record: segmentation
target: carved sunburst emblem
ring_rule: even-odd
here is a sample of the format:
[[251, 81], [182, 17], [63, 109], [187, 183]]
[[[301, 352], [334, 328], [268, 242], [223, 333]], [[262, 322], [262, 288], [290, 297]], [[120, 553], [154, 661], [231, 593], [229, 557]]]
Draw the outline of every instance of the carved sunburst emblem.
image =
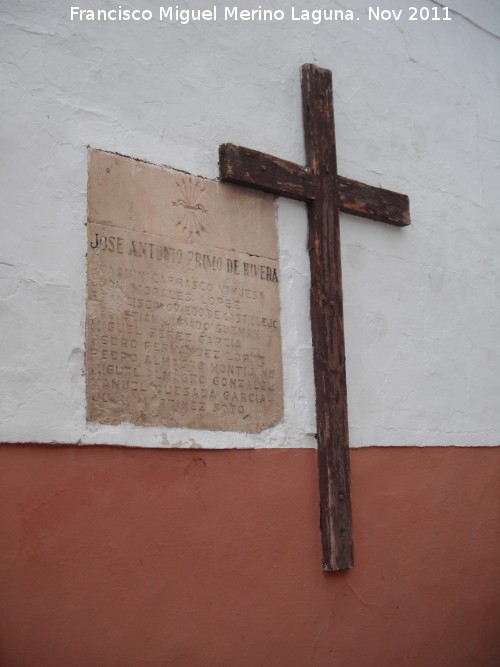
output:
[[198, 180], [191, 178], [176, 182], [182, 197], [172, 202], [175, 207], [182, 207], [185, 209], [181, 218], [177, 221], [176, 226], [180, 226], [186, 235], [188, 242], [192, 242], [195, 237], [201, 237], [201, 232], [207, 232], [206, 228], [200, 219], [200, 214], [207, 214], [208, 211], [200, 202], [205, 193], [205, 186]]

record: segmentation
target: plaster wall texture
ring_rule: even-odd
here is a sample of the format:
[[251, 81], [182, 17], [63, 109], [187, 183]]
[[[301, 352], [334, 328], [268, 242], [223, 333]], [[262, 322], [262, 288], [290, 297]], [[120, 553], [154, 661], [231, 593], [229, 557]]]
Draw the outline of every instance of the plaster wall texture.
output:
[[312, 449], [233, 451], [168, 451], [97, 447], [0, 446], [2, 553], [0, 560], [0, 626], [2, 667], [256, 667], [497, 667], [500, 661], [498, 638], [499, 518], [499, 448], [362, 448], [352, 451], [353, 508], [355, 524], [355, 569], [334, 573], [322, 573], [319, 535], [316, 454]]
[[[167, 22], [71, 22], [68, 3], [57, 0], [42, 3], [26, 0], [4, 4], [0, 11], [2, 74], [0, 103], [2, 154], [2, 243], [0, 248], [1, 376], [0, 435], [3, 441], [26, 441], [124, 444], [151, 447], [315, 447], [315, 421], [309, 310], [309, 271], [306, 250], [306, 210], [302, 204], [278, 199], [285, 399], [285, 419], [281, 425], [257, 435], [128, 426], [104, 427], [85, 423], [84, 355], [87, 146], [117, 152], [216, 179], [219, 143], [231, 141], [299, 162], [304, 162], [299, 66], [308, 61], [333, 70], [338, 163], [342, 175], [409, 194], [413, 226], [404, 230], [341, 215], [347, 372], [351, 445], [496, 445], [500, 438], [498, 329], [500, 308], [498, 200], [498, 84], [499, 43], [490, 2], [476, 2], [471, 18], [458, 1], [450, 22], [368, 21], [366, 4], [358, 0], [349, 3], [360, 21], [309, 23], [301, 21], [172, 24]], [[271, 1], [265, 7], [289, 11], [289, 4]], [[155, 4], [138, 2], [135, 6], [158, 10]], [[315, 9], [314, 3], [304, 0], [299, 8]]]

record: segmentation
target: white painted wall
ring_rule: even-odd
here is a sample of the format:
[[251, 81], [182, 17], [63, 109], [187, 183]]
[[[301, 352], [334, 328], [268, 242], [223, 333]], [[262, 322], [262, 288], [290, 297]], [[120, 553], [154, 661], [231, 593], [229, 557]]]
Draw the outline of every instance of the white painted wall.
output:
[[[287, 19], [277, 23], [205, 23], [199, 24], [70, 22], [68, 1], [14, 0], [0, 7], [1, 91], [1, 227], [0, 263], [1, 371], [0, 440], [121, 444], [148, 446], [264, 447], [314, 446], [314, 403], [308, 308], [308, 262], [305, 250], [306, 216], [302, 204], [279, 201], [286, 403], [286, 422], [258, 436], [122, 426], [105, 427], [86, 424], [83, 367], [85, 284], [87, 145], [134, 156], [212, 178], [217, 176], [218, 145], [229, 140], [303, 163], [299, 66], [308, 61], [333, 70], [339, 170], [340, 174], [410, 194], [413, 226], [403, 230], [342, 215], [343, 267], [351, 445], [494, 445], [500, 442], [499, 268], [498, 173], [499, 45], [495, 1], [469, 3], [453, 0], [450, 22], [408, 22], [406, 1], [378, 6], [404, 8], [401, 21], [368, 22], [366, 2], [354, 0], [348, 4], [360, 21], [314, 24], [289, 20], [289, 4], [270, 0], [261, 7], [286, 9]], [[159, 3], [122, 4], [122, 8], [147, 7], [157, 15]], [[303, 0], [295, 8], [311, 10], [320, 6]], [[117, 7], [103, 0], [92, 9]], [[181, 7], [212, 6], [191, 1]], [[425, 0], [417, 6], [441, 7]]]

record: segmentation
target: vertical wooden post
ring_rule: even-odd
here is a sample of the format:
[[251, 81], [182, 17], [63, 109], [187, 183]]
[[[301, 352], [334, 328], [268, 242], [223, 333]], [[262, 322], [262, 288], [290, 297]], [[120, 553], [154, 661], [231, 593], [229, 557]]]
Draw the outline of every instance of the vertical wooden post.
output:
[[311, 318], [315, 376], [319, 480], [320, 486], [320, 516], [324, 569], [329, 570], [345, 569], [353, 566], [353, 545], [351, 535], [350, 479], [347, 400], [343, 319], [342, 281], [340, 240], [338, 179], [337, 173], [331, 72], [306, 64], [302, 69], [302, 94], [307, 164], [311, 170], [316, 187], [314, 201], [308, 204], [309, 234], [308, 246], [311, 268]]

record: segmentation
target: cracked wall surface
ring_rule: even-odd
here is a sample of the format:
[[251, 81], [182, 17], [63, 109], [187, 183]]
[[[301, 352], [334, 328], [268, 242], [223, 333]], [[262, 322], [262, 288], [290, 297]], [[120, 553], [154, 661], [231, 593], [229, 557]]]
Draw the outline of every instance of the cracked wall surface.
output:
[[499, 443], [500, 357], [498, 342], [500, 303], [500, 253], [498, 176], [499, 38], [491, 2], [450, 2], [451, 22], [368, 22], [365, 3], [355, 0], [349, 5], [362, 16], [360, 22], [231, 24], [99, 23], [70, 22], [68, 6], [60, 0], [12, 2], [0, 10], [2, 73], [0, 104], [2, 147], [2, 243], [0, 247], [0, 295], [2, 399], [0, 403], [0, 439], [9, 442], [101, 443], [156, 447], [315, 447], [315, 427], [309, 311], [309, 274], [305, 206], [284, 199], [278, 200], [285, 407], [284, 421], [261, 434], [229, 433], [87, 424], [85, 414], [84, 342], [86, 265], [87, 146], [117, 152], [210, 178], [218, 177], [218, 144], [230, 141], [304, 163], [299, 71], [301, 64], [312, 61], [333, 71], [338, 167], [341, 175], [409, 194], [413, 225], [405, 230], [341, 215], [348, 395], [351, 445], [494, 445]]

